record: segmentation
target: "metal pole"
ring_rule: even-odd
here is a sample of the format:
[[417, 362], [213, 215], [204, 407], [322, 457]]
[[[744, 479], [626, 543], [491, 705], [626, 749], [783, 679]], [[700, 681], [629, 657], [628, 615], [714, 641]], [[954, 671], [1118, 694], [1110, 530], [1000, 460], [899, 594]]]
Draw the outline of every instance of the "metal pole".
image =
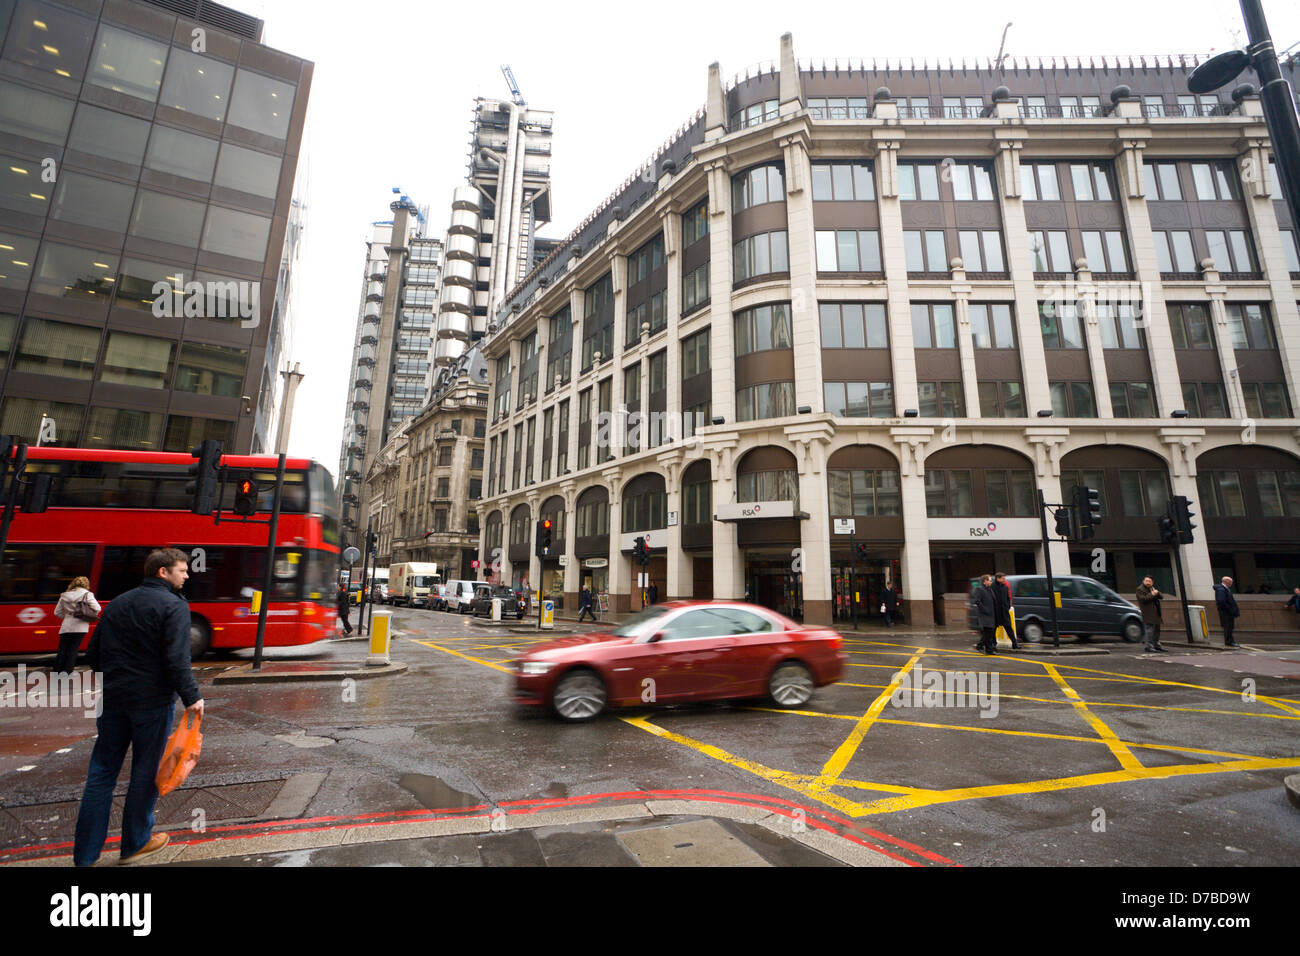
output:
[[1172, 543], [1172, 547], [1178, 581], [1178, 587], [1183, 615], [1186, 637], [1189, 645], [1195, 643], [1193, 638], [1183, 569], [1181, 559], [1181, 546], [1176, 538]]
[[278, 522], [281, 509], [283, 487], [286, 463], [286, 455], [280, 454], [278, 459], [272, 515], [268, 527], [268, 540], [266, 552], [266, 564], [262, 600], [260, 604], [253, 667], [254, 672], [260, 671], [268, 611], [274, 585], [274, 571]]
[[1282, 75], [1260, 0], [1239, 0], [1249, 40], [1248, 52], [1261, 85], [1260, 98], [1281, 183], [1293, 222], [1300, 223], [1300, 122], [1297, 118], [1292, 91]]
[[850, 542], [850, 564], [849, 597], [851, 608], [851, 614], [854, 630], [858, 630], [857, 603], [857, 598], [855, 576], [856, 578], [855, 557], [855, 544], [854, 533], [850, 532], [849, 540]]
[[368, 519], [367, 529], [363, 538], [363, 564], [358, 606], [358, 634], [363, 636], [367, 633], [365, 625], [366, 593], [367, 588], [366, 584], [370, 555], [370, 545], [373, 521]]
[[[0, 518], [0, 558], [2, 558], [4, 550], [7, 546], [8, 535], [15, 510], [20, 479], [25, 469], [27, 453], [27, 444], [18, 444], [14, 453], [13, 466], [13, 474], [4, 498], [3, 514]], [[7, 475], [9, 462], [4, 462], [4, 471], [0, 471], [0, 485], [4, 484], [2, 479]]]
[[1059, 624], [1057, 610], [1056, 595], [1051, 561], [1046, 519], [1046, 511], [1047, 507], [1041, 488], [1038, 492], [1042, 541], [1044, 550], [1044, 554], [1050, 614], [1054, 641], [1054, 647], [1059, 648]]

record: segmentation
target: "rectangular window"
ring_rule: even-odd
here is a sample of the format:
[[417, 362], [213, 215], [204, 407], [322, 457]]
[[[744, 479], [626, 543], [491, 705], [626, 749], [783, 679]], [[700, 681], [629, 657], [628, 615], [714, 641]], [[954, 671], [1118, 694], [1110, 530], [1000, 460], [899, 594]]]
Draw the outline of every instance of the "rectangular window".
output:
[[888, 348], [888, 337], [884, 303], [821, 303], [819, 307], [823, 348]]
[[710, 330], [706, 329], [689, 337], [682, 342], [682, 374], [683, 380], [710, 370]]
[[707, 199], [682, 215], [682, 248], [688, 248], [696, 242], [706, 237], [709, 232], [707, 209]]
[[875, 199], [872, 168], [870, 164], [860, 163], [813, 163], [812, 167], [813, 201], [867, 201]]
[[1138, 329], [1133, 306], [1099, 302], [1095, 306], [1100, 336], [1104, 349], [1137, 349], [1146, 348], [1142, 332]]
[[947, 382], [918, 382], [919, 411], [920, 417], [965, 417], [964, 399], [961, 381], [949, 381]]
[[1201, 303], [1167, 303], [1167, 309], [1173, 341], [1176, 349], [1214, 349], [1214, 343], [1208, 313], [1208, 306]]
[[1011, 308], [1009, 304], [994, 304], [972, 303], [970, 307], [970, 318], [974, 347], [978, 349], [982, 348], [1015, 349], [1015, 342]]
[[1040, 322], [1045, 349], [1084, 349], [1084, 338], [1076, 306], [1072, 303], [1067, 303], [1054, 300], [1039, 302]]
[[979, 381], [977, 385], [980, 403], [980, 412], [983, 417], [1024, 417], [1026, 413], [1023, 390], [1020, 382]]
[[901, 200], [939, 200], [937, 166], [932, 163], [898, 163], [899, 194]]
[[1071, 273], [1072, 269], [1068, 246], [1067, 235], [1064, 231], [1029, 231], [1029, 247], [1035, 273]]
[[815, 233], [818, 271], [825, 272], [841, 271], [852, 272], [881, 272], [882, 268], [878, 232], [874, 230], [848, 230], [826, 231], [819, 230]]

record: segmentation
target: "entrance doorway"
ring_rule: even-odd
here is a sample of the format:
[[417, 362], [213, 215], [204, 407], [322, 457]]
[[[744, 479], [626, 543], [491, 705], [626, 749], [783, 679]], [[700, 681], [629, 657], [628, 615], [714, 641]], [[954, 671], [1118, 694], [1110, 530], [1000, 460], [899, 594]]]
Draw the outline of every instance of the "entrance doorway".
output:
[[794, 571], [788, 554], [770, 556], [745, 552], [745, 571], [746, 601], [769, 608], [795, 620], [802, 621], [803, 611], [802, 574]]
[[[881, 595], [888, 580], [893, 583], [901, 605], [901, 585], [899, 575], [899, 560], [888, 560], [855, 561], [853, 576], [847, 562], [833, 564], [832, 569], [832, 593], [833, 619], [837, 621], [852, 621], [855, 602], [858, 620], [884, 621], [879, 609], [882, 602]], [[896, 613], [895, 620], [899, 620], [901, 616]]]

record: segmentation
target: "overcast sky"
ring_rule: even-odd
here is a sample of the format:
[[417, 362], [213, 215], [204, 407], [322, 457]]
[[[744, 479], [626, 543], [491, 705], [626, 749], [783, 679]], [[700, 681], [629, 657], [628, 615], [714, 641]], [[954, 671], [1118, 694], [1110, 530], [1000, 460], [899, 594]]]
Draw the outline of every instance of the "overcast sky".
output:
[[[1245, 45], [1240, 9], [1233, 0], [1184, 0], [1174, 3], [1097, 0], [1073, 7], [1036, 1], [879, 3], [701, 0], [680, 4], [495, 0], [491, 3], [427, 3], [414, 0], [225, 0], [229, 5], [266, 20], [265, 43], [316, 63], [299, 176], [309, 176], [307, 233], [299, 269], [293, 353], [306, 375], [297, 395], [289, 450], [336, 472], [368, 224], [388, 218], [393, 187], [399, 187], [419, 205], [430, 205], [431, 234], [444, 236], [453, 188], [464, 182], [473, 100], [510, 96], [499, 66], [510, 64], [528, 105], [555, 113], [552, 166], [554, 220], [540, 234], [562, 238], [705, 102], [707, 65], [720, 61], [724, 78], [779, 55], [779, 35], [790, 31], [798, 59], [994, 58], [1008, 21], [1007, 56], [1168, 54], [1214, 51]], [[1300, 2], [1265, 0], [1265, 11], [1279, 51], [1300, 40]]]

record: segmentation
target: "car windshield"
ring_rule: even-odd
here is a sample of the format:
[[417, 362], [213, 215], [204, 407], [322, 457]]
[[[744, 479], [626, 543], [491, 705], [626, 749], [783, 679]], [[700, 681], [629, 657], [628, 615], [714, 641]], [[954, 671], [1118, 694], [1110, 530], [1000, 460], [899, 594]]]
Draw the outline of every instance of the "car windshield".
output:
[[645, 630], [652, 622], [668, 613], [668, 609], [661, 606], [650, 606], [635, 614], [616, 629], [612, 633], [618, 636], [634, 636]]

